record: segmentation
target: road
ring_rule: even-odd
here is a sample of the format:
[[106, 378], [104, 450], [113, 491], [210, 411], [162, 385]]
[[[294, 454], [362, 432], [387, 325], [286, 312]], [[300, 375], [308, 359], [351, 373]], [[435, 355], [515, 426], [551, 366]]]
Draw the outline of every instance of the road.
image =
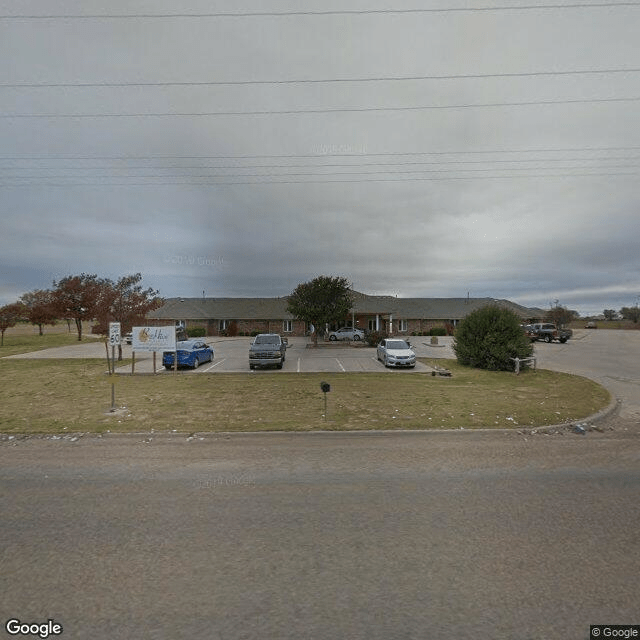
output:
[[54, 620], [64, 626], [64, 638], [91, 639], [145, 638], [282, 639], [493, 638], [523, 639], [587, 638], [589, 623], [640, 623], [637, 590], [640, 561], [637, 498], [640, 488], [638, 436], [615, 432], [526, 438], [516, 433], [449, 433], [361, 435], [333, 434], [210, 436], [202, 440], [162, 436], [147, 444], [138, 436], [86, 437], [75, 443], [31, 439], [0, 447], [2, 499], [2, 615], [28, 621]]
[[[46, 622], [49, 618], [63, 626], [62, 639], [342, 639], [428, 639], [556, 640], [589, 638], [589, 624], [639, 624], [640, 526], [637, 504], [640, 487], [640, 436], [634, 416], [637, 386], [635, 341], [602, 346], [610, 337], [592, 334], [567, 345], [541, 345], [535, 349], [541, 363], [580, 367], [623, 391], [623, 413], [586, 435], [498, 432], [252, 434], [85, 436], [75, 441], [34, 438], [0, 440], [1, 540], [0, 621]], [[609, 353], [619, 348], [632, 351], [626, 355]]]

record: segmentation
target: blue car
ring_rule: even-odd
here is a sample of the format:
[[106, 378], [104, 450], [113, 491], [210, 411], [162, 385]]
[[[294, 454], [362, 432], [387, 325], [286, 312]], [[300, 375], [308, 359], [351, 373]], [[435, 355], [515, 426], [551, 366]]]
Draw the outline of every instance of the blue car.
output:
[[[186, 340], [176, 342], [177, 352], [177, 358], [178, 366], [187, 366], [195, 369], [203, 362], [209, 362], [213, 361], [214, 355], [213, 349], [204, 342], [200, 340]], [[166, 369], [172, 369], [174, 365], [174, 352], [170, 351], [164, 351], [162, 363]]]

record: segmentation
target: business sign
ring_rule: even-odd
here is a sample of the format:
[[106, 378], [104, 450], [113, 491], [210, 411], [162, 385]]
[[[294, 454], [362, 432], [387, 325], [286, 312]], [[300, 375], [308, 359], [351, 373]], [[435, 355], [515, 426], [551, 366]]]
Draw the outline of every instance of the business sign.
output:
[[118, 322], [109, 322], [109, 346], [119, 346], [121, 343], [121, 324]]
[[175, 351], [176, 347], [176, 336], [175, 327], [171, 326], [165, 326], [161, 327], [133, 327], [132, 332], [132, 351]]

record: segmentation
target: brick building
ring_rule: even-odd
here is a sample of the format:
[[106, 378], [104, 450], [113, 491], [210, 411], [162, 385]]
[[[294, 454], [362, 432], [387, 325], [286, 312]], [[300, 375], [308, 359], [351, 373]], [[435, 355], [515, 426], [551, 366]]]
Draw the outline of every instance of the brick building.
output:
[[[303, 321], [297, 320], [287, 312], [287, 298], [278, 298], [169, 298], [161, 308], [149, 314], [147, 319], [150, 324], [178, 324], [188, 328], [203, 327], [207, 336], [232, 335], [249, 335], [253, 332], [266, 333], [270, 332], [293, 336], [304, 336], [308, 328]], [[510, 308], [526, 322], [539, 320], [544, 312], [539, 309], [531, 309], [506, 300], [498, 300], [491, 298], [401, 298], [390, 296], [372, 296], [353, 291], [353, 310], [340, 326], [355, 326], [366, 331], [379, 331], [392, 335], [409, 335], [426, 332], [435, 327], [455, 326], [458, 322], [472, 311], [489, 304], [496, 304]]]

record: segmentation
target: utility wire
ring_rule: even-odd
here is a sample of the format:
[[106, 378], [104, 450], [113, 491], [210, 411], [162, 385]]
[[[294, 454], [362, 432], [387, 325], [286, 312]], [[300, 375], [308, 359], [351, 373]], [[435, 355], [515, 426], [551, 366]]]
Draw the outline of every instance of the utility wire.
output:
[[[187, 174], [171, 173], [128, 173], [124, 175], [120, 173], [114, 173], [98, 175], [81, 175], [49, 174], [33, 175], [0, 175], [1, 180], [28, 180], [32, 183], [36, 180], [79, 180], [120, 178], [128, 180], [144, 178], [151, 180], [162, 180], [183, 178], [187, 180], [244, 178], [290, 178], [309, 177], [399, 175], [409, 176], [414, 175], [473, 174], [485, 174], [493, 172], [516, 172], [525, 177], [528, 172], [532, 177], [536, 177], [540, 171], [549, 171], [549, 166], [527, 167], [507, 167], [462, 168], [454, 167], [422, 169], [376, 169], [372, 171], [297, 171], [249, 173], [219, 173]], [[603, 171], [609, 172], [613, 169], [640, 169], [640, 164], [630, 164], [608, 165], [603, 167], [578, 165], [557, 167], [555, 171], [574, 172], [566, 175], [583, 175], [574, 173], [588, 171], [590, 175], [598, 175]], [[311, 167], [318, 170], [324, 167]], [[152, 167], [150, 171], [158, 171]], [[233, 167], [242, 170], [246, 168]], [[88, 169], [94, 171], [99, 168]], [[24, 171], [18, 168], [14, 170]], [[355, 166], [350, 168], [359, 169]]]
[[[116, 170], [125, 171], [132, 169], [164, 170], [171, 171], [179, 170], [183, 171], [205, 169], [218, 170], [273, 169], [312, 168], [334, 168], [381, 167], [419, 166], [436, 165], [503, 164], [548, 163], [583, 162], [604, 162], [624, 160], [640, 160], [640, 156], [609, 156], [590, 158], [586, 157], [562, 158], [506, 159], [466, 160], [444, 160], [424, 162], [413, 161], [405, 162], [335, 163], [311, 164], [267, 164], [225, 165], [176, 165], [160, 166], [156, 165], [127, 167], [122, 165], [47, 167], [0, 166], [0, 170], [11, 171], [47, 171], [51, 170], [80, 171]], [[4, 161], [0, 157], [0, 162]]]
[[190, 185], [197, 186], [267, 185], [278, 184], [325, 184], [336, 183], [350, 184], [372, 182], [378, 183], [385, 182], [405, 182], [450, 181], [506, 180], [559, 179], [589, 177], [636, 177], [640, 174], [640, 170], [631, 172], [588, 172], [584, 173], [519, 175], [471, 176], [466, 176], [389, 178], [379, 177], [341, 180], [337, 179], [290, 180], [230, 181], [217, 181], [196, 182], [191, 180], [134, 183], [130, 182], [79, 182], [75, 183], [65, 182], [28, 182], [12, 184], [0, 181], [0, 188], [5, 187], [13, 188], [24, 187], [55, 187], [136, 186], [148, 187]]
[[640, 6], [638, 2], [618, 2], [605, 3], [601, 2], [591, 3], [580, 2], [565, 4], [494, 5], [496, 6], [395, 9], [388, 8], [384, 9], [307, 10], [287, 11], [215, 12], [199, 13], [160, 13], [152, 14], [148, 13], [114, 14], [99, 13], [91, 14], [4, 14], [0, 15], [0, 20], [90, 20], [113, 19], [171, 19], [180, 18], [185, 19], [219, 18], [286, 17], [305, 16], [309, 17], [343, 15], [403, 15], [443, 13], [525, 11], [536, 10], [565, 10], [599, 8], [630, 7]]
[[[262, 177], [279, 177], [361, 175], [383, 175], [404, 174], [477, 173], [502, 171], [532, 172], [546, 170], [550, 167], [515, 167], [509, 166], [504, 168], [493, 167], [479, 168], [449, 168], [427, 169], [405, 169], [397, 170], [389, 169], [369, 171], [339, 171], [305, 172], [247, 173], [223, 173], [187, 174], [181, 175], [176, 173], [160, 174], [143, 174], [139, 173], [90, 175], [55, 175], [47, 174], [33, 175], [7, 175], [4, 179], [49, 179], [98, 178], [149, 178], [158, 179], [178, 177], [193, 179], [199, 178]], [[557, 169], [566, 171], [577, 170], [599, 169], [600, 167], [578, 165], [557, 167]], [[640, 168], [640, 164], [632, 164], [607, 165], [604, 169], [627, 169]], [[236, 170], [251, 169], [251, 167], [228, 167]], [[340, 165], [347, 168], [360, 168], [356, 165]], [[90, 168], [86, 171], [93, 171], [100, 170], [100, 168]], [[321, 169], [325, 167], [321, 165], [309, 168]], [[11, 170], [25, 171], [25, 168], [16, 168]], [[182, 167], [167, 169], [174, 172]], [[152, 167], [148, 169], [157, 172], [157, 168]], [[284, 168], [296, 168], [294, 165]], [[271, 169], [275, 167], [266, 166], [265, 168]], [[120, 171], [128, 171], [125, 167]], [[135, 169], [144, 169], [139, 166]]]
[[238, 111], [198, 112], [108, 113], [80, 114], [12, 114], [8, 113], [0, 114], [0, 118], [7, 119], [34, 119], [38, 118], [59, 119], [116, 118], [150, 118], [173, 117], [207, 117], [230, 116], [254, 116], [347, 113], [380, 112], [405, 112], [412, 111], [485, 108], [535, 106], [579, 104], [615, 103], [635, 102], [640, 101], [640, 97], [618, 98], [571, 99], [561, 100], [543, 100], [516, 102], [502, 102], [469, 104], [427, 105], [396, 107], [336, 107], [332, 108]]
[[44, 155], [20, 156], [0, 156], [0, 160], [110, 160], [123, 160], [127, 161], [136, 160], [174, 160], [178, 159], [199, 160], [232, 160], [255, 159], [314, 158], [318, 159], [336, 157], [340, 158], [353, 157], [358, 158], [367, 157], [428, 156], [461, 155], [511, 154], [536, 153], [566, 153], [589, 152], [635, 151], [640, 150], [640, 146], [592, 146], [588, 147], [576, 147], [505, 149], [467, 150], [411, 151], [340, 153], [292, 154], [262, 154], [230, 155], [184, 156], [175, 155], [169, 156], [162, 155], [154, 156], [85, 156]]
[[59, 83], [0, 83], [0, 88], [99, 88], [140, 87], [232, 86], [255, 85], [282, 85], [305, 84], [390, 82], [458, 80], [488, 79], [499, 78], [520, 78], [583, 75], [634, 73], [640, 72], [640, 68], [616, 68], [614, 69], [596, 69], [507, 73], [476, 74], [432, 75], [393, 76], [338, 78], [267, 80], [209, 81], [171, 82], [129, 82]]

